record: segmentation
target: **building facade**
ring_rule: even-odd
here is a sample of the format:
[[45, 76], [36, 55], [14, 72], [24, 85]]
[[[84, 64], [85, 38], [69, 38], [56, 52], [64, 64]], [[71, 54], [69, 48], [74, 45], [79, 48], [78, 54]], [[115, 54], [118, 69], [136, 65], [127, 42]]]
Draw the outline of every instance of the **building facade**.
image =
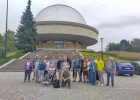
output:
[[98, 40], [98, 30], [93, 27], [86, 25], [86, 23], [84, 19], [80, 13], [74, 9], [68, 6], [57, 4], [59, 5], [54, 5], [47, 7], [38, 13], [35, 19], [36, 21], [36, 26], [38, 33], [38, 37], [39, 41], [38, 48], [43, 48], [60, 49], [86, 49], [88, 45], [89, 46], [96, 44]]

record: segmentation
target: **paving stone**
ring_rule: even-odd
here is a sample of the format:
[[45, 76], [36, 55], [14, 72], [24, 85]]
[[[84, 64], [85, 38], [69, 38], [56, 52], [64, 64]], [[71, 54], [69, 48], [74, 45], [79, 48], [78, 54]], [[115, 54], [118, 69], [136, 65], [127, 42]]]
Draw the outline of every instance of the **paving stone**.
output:
[[[68, 89], [67, 87], [56, 89], [54, 89], [52, 85], [47, 87], [42, 84], [35, 83], [34, 81], [23, 83], [22, 84], [24, 72], [0, 72], [0, 100], [140, 100], [140, 75], [128, 76], [115, 76], [115, 87], [107, 86], [109, 87], [103, 86], [104, 87], [96, 86], [92, 86], [91, 84], [83, 83], [79, 83], [78, 80], [80, 79], [77, 79], [75, 83], [71, 82], [71, 89]], [[106, 74], [104, 74], [105, 84], [106, 82]]]

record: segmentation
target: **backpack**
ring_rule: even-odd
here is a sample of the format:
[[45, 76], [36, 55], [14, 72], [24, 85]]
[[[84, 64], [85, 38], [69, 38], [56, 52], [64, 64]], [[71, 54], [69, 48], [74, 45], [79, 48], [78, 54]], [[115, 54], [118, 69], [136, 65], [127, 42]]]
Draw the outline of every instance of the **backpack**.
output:
[[53, 83], [53, 87], [56, 88], [60, 88], [59, 80], [57, 79], [55, 79]]

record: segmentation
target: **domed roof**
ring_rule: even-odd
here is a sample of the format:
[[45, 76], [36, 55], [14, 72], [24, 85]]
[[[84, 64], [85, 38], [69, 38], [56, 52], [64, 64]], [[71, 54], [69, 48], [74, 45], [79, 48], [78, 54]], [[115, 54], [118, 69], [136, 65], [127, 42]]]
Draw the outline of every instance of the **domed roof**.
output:
[[86, 23], [84, 19], [80, 13], [78, 11], [71, 7], [65, 5], [57, 4], [58, 5], [54, 5], [47, 7], [38, 13], [36, 17], [35, 18], [36, 22], [45, 21], [61, 21], [74, 22], [83, 24], [87, 24]]

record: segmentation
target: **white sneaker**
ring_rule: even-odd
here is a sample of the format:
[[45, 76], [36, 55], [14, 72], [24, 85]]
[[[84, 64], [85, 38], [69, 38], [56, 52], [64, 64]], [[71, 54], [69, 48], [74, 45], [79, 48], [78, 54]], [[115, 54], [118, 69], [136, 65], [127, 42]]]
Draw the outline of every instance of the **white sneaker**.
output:
[[99, 86], [100, 84], [101, 83], [96, 84]]
[[43, 84], [46, 84], [48, 82], [44, 81]]
[[100, 85], [103, 86], [103, 84]]

